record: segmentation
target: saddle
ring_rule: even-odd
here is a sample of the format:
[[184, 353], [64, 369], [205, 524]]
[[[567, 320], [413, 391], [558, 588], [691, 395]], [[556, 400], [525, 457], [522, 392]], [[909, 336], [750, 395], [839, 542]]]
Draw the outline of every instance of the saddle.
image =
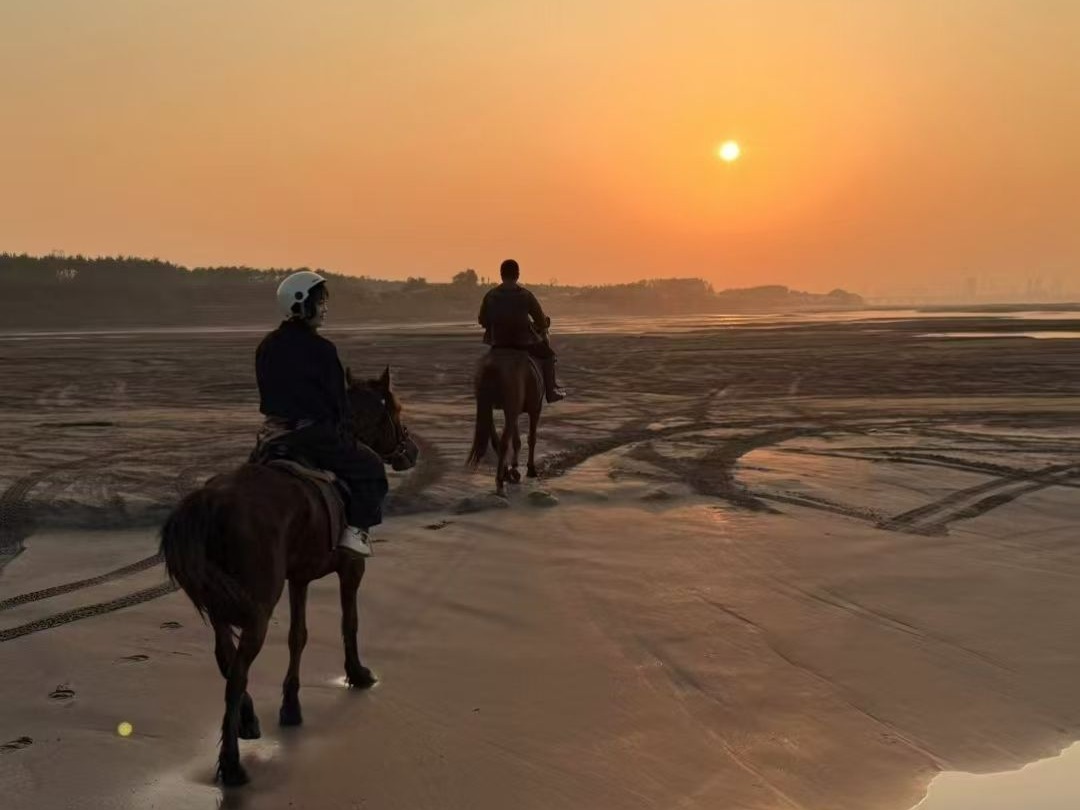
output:
[[336, 547], [346, 527], [345, 508], [351, 493], [347, 484], [330, 471], [319, 468], [297, 455], [283, 442], [259, 442], [249, 459], [249, 463], [264, 465], [287, 473], [297, 478], [316, 491], [325, 509], [329, 528], [328, 544], [332, 548]]

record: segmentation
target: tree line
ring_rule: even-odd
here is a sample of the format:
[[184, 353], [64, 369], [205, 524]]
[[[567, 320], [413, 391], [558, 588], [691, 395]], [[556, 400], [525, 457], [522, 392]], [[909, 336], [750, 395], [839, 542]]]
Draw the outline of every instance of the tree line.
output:
[[[101, 257], [0, 253], [0, 282], [8, 298], [0, 325], [9, 328], [83, 328], [109, 326], [236, 325], [270, 323], [276, 318], [273, 290], [288, 273], [312, 268], [329, 279], [335, 321], [473, 320], [484, 290], [496, 281], [467, 268], [457, 272], [449, 283], [431, 282], [419, 276], [397, 281], [348, 275], [317, 268], [187, 267], [161, 260], [127, 256]], [[780, 285], [716, 291], [708, 282], [695, 278], [675, 278], [596, 286], [530, 285], [553, 315], [661, 315], [794, 310], [812, 308], [858, 308], [863, 304], [861, 297], [838, 289], [824, 295], [795, 291]]]

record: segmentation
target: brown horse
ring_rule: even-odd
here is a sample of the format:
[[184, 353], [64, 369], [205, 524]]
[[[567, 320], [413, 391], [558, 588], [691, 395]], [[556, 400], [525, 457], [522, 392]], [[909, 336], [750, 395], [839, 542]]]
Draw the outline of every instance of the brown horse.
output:
[[[187, 594], [200, 614], [209, 619], [215, 634], [215, 656], [226, 686], [218, 776], [226, 786], [243, 785], [248, 778], [239, 760], [238, 739], [258, 739], [261, 729], [247, 687], [249, 668], [262, 647], [272, 612], [288, 580], [290, 609], [289, 660], [279, 718], [282, 725], [298, 725], [303, 721], [298, 697], [300, 657], [307, 639], [305, 609], [309, 583], [335, 571], [339, 578], [347, 684], [358, 689], [372, 686], [376, 678], [361, 662], [357, 646], [357, 593], [366, 568], [362, 557], [335, 549], [327, 507], [314, 485], [276, 467], [250, 463], [212, 479], [184, 499], [165, 522], [161, 535], [161, 548], [169, 575]], [[352, 434], [399, 471], [414, 465], [417, 451], [400, 419], [400, 406], [391, 388], [389, 367], [378, 380], [356, 382], [347, 374]]]
[[[473, 444], [466, 463], [475, 468], [484, 457], [489, 443], [497, 454], [496, 485], [497, 494], [505, 494], [505, 482], [517, 483], [522, 478], [518, 469], [521, 441], [518, 419], [522, 413], [528, 413], [529, 419], [527, 473], [528, 477], [536, 477], [535, 450], [538, 426], [544, 398], [544, 388], [541, 373], [526, 351], [514, 349], [494, 348], [479, 361], [474, 383], [476, 402], [476, 419]], [[503, 431], [497, 442], [493, 408], [502, 408], [505, 419]], [[508, 459], [511, 444], [513, 451], [512, 458]]]

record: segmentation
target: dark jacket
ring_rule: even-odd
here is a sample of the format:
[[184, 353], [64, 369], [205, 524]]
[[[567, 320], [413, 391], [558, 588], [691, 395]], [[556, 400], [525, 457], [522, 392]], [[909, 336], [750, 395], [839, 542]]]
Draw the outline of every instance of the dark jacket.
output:
[[542, 342], [542, 334], [549, 326], [550, 322], [536, 298], [529, 290], [516, 284], [504, 283], [488, 291], [483, 300], [477, 321], [485, 328], [484, 342], [495, 347], [514, 348], [524, 348]]
[[283, 322], [263, 339], [256, 352], [256, 375], [260, 396], [260, 412], [289, 421], [310, 420], [340, 429], [347, 419], [349, 409], [344, 371], [335, 346], [302, 321], [291, 320]]

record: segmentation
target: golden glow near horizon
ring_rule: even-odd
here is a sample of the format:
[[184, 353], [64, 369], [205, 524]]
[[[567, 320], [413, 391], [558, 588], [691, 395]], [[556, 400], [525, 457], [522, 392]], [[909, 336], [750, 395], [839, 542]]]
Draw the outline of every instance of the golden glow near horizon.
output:
[[[0, 251], [158, 257], [187, 265], [307, 266], [378, 277], [446, 280], [466, 266], [490, 276], [507, 255], [520, 259], [525, 282], [557, 278], [592, 284], [698, 274], [720, 287], [775, 283], [811, 290], [959, 287], [975, 276], [1023, 284], [1027, 278], [1080, 278], [1080, 155], [1073, 146], [1080, 141], [1080, 59], [1074, 57], [1080, 2], [959, 0], [940, 3], [887, 0], [758, 0], [736, 3], [579, 0], [554, 15], [542, 0], [471, 4], [468, 13], [438, 0], [369, 4], [324, 0], [187, 0], [178, 4], [130, 0], [13, 0], [0, 4], [0, 76], [0, 129]], [[720, 140], [735, 135], [745, 149], [728, 163]]]
[[741, 147], [735, 140], [727, 140], [718, 147], [717, 153], [721, 160], [728, 163], [738, 160], [741, 155]]

